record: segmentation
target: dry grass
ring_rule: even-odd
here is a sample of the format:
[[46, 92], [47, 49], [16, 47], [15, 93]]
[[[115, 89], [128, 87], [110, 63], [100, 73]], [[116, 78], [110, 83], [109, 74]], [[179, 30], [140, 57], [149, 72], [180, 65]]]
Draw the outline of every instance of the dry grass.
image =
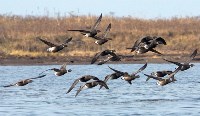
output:
[[154, 36], [162, 36], [167, 42], [167, 46], [161, 46], [157, 49], [163, 53], [188, 53], [192, 51], [200, 46], [200, 19], [196, 17], [176, 18], [176, 17], [169, 19], [163, 19], [147, 20], [130, 17], [117, 18], [109, 16], [103, 16], [101, 24], [99, 25], [99, 29], [104, 30], [109, 23], [113, 25], [109, 36], [114, 39], [101, 47], [101, 46], [96, 45], [92, 39], [83, 37], [82, 35], [76, 32], [67, 32], [68, 29], [83, 29], [92, 25], [95, 21], [98, 16], [94, 16], [88, 15], [89, 16], [69, 17], [63, 17], [51, 18], [46, 16], [42, 17], [26, 16], [28, 17], [14, 16], [0, 15], [0, 45], [1, 53], [8, 55], [19, 56], [31, 56], [33, 57], [54, 55], [46, 52], [47, 46], [43, 44], [43, 43], [36, 39], [37, 36], [41, 36], [47, 38], [47, 40], [57, 43], [62, 43], [66, 37], [73, 37], [72, 43], [60, 53], [54, 56], [90, 56], [103, 49], [116, 49], [118, 53], [125, 54], [130, 54], [130, 52], [124, 48], [132, 46], [135, 41], [139, 38], [143, 36], [149, 35]]

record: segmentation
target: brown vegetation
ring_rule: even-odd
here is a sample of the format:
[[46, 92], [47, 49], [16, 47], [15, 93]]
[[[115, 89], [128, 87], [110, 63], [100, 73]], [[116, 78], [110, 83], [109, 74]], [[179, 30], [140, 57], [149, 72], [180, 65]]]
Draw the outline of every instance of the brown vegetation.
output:
[[[158, 50], [162, 53], [172, 54], [183, 53], [189, 53], [200, 46], [200, 21], [199, 17], [174, 18], [168, 19], [155, 19], [151, 20], [141, 19], [130, 17], [124, 17], [118, 18], [110, 16], [103, 16], [102, 21], [99, 26], [99, 30], [104, 30], [109, 23], [113, 24], [109, 36], [114, 39], [108, 42], [104, 45], [102, 47], [94, 44], [94, 40], [90, 38], [86, 38], [79, 33], [75, 32], [67, 32], [68, 29], [84, 29], [91, 26], [95, 21], [97, 17], [89, 15], [88, 16], [70, 17], [58, 17], [54, 18], [43, 16], [44, 17], [25, 16], [27, 17], [15, 16], [0, 15], [0, 52], [1, 56], [29, 56], [33, 57], [44, 56], [90, 56], [103, 49], [116, 49], [118, 53], [125, 54], [130, 54], [130, 50], [126, 50], [126, 47], [131, 47], [135, 41], [139, 38], [147, 35], [156, 36], [160, 36], [164, 38], [167, 42], [167, 46], [159, 46]], [[66, 37], [74, 37], [70, 45], [58, 54], [54, 54], [48, 53], [46, 51], [47, 46], [43, 44], [43, 43], [36, 39], [37, 35], [45, 38], [49, 41], [57, 43], [62, 43]]]

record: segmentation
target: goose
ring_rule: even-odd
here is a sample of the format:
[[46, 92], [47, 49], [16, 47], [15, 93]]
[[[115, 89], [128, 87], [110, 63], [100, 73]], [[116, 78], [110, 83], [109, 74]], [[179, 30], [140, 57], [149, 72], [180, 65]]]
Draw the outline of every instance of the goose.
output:
[[191, 60], [195, 59], [194, 58], [197, 54], [197, 50], [196, 48], [190, 56], [188, 60], [183, 63], [181, 63], [173, 61], [168, 60], [164, 58], [162, 59], [168, 62], [172, 63], [180, 67], [182, 68], [179, 70], [183, 71], [189, 69], [189, 68], [194, 66], [194, 64], [190, 64]]
[[169, 74], [167, 78], [161, 78], [151, 75], [143, 74], [149, 78], [151, 78], [157, 80], [157, 85], [163, 86], [168, 84], [172, 82], [174, 82], [174, 78], [173, 80], [175, 74], [181, 69], [180, 65], [177, 69], [176, 67], [176, 70], [172, 73], [170, 75]]
[[75, 96], [76, 97], [80, 92], [81, 91], [84, 89], [91, 88], [92, 88], [98, 85], [102, 85], [103, 86], [107, 89], [109, 89], [109, 88], [105, 82], [100, 80], [96, 80], [94, 81], [85, 83], [84, 85], [80, 86], [80, 87]]
[[162, 55], [161, 53], [154, 49], [155, 47], [156, 49], [157, 45], [161, 44], [166, 45], [166, 41], [161, 37], [152, 36], [154, 37], [149, 36], [145, 36], [145, 37], [139, 39], [134, 43], [133, 47], [129, 48], [126, 49], [131, 49], [131, 52], [135, 51], [137, 54], [143, 54], [149, 51]]
[[90, 30], [82, 30], [78, 29], [74, 30], [67, 30], [70, 31], [77, 31], [82, 33], [80, 34], [82, 34], [86, 37], [95, 37], [93, 36], [98, 35], [96, 34], [102, 31], [98, 30], [97, 29], [97, 28], [101, 21], [102, 17], [102, 12], [101, 14], [94, 25], [92, 26]]
[[91, 75], [85, 75], [75, 80], [67, 92], [68, 93], [75, 87], [78, 82], [87, 82], [91, 80], [100, 80], [96, 77]]
[[2, 87], [6, 87], [17, 86], [24, 86], [28, 84], [33, 82], [33, 79], [36, 79], [41, 78], [47, 76], [45, 75], [39, 75], [39, 76], [27, 79], [21, 80], [13, 84], [10, 84]]
[[145, 63], [142, 67], [135, 72], [131, 73], [133, 74], [128, 74], [128, 72], [122, 72], [112, 68], [108, 66], [109, 68], [115, 72], [122, 74], [123, 77], [121, 79], [126, 81], [130, 84], [132, 84], [132, 80], [136, 80], [135, 79], [140, 77], [140, 76], [136, 74], [142, 71], [147, 67], [147, 63]]
[[72, 37], [68, 38], [65, 42], [59, 45], [54, 44], [39, 37], [37, 37], [38, 39], [50, 47], [50, 48], [47, 49], [48, 53], [49, 52], [55, 53], [60, 51], [66, 47], [67, 47], [67, 43], [69, 43], [72, 39]]
[[107, 27], [103, 35], [101, 36], [97, 36], [91, 37], [97, 40], [94, 42], [99, 45], [103, 45], [105, 43], [110, 40], [113, 40], [111, 38], [107, 38], [107, 35], [111, 28], [111, 22]]

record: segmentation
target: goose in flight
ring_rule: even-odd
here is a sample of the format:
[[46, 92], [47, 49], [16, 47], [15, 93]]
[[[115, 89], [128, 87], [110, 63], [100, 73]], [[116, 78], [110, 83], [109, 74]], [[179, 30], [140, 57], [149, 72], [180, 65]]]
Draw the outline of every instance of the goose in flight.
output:
[[189, 68], [194, 66], [194, 64], [190, 64], [191, 60], [195, 59], [194, 58], [197, 54], [197, 50], [196, 48], [190, 56], [188, 60], [183, 63], [179, 63], [179, 62], [172, 61], [165, 59], [164, 60], [168, 62], [172, 63], [180, 67], [182, 68], [179, 70], [183, 71], [189, 69]]
[[75, 87], [78, 82], [87, 82], [91, 80], [100, 80], [96, 77], [91, 75], [85, 75], [75, 80], [67, 92], [68, 93]]
[[136, 80], [135, 79], [140, 77], [140, 76], [136, 74], [142, 71], [147, 67], [147, 63], [145, 63], [142, 67], [135, 72], [131, 73], [133, 74], [128, 74], [128, 72], [125, 72], [119, 71], [108, 66], [109, 68], [115, 72], [120, 73], [123, 77], [121, 79], [126, 81], [130, 84], [132, 84], [132, 80]]
[[80, 34], [82, 34], [87, 37], [95, 37], [93, 36], [98, 35], [96, 34], [102, 31], [98, 30], [97, 29], [97, 28], [101, 21], [102, 17], [102, 12], [101, 14], [95, 23], [91, 28], [90, 30], [82, 30], [78, 29], [74, 30], [67, 30], [70, 31], [77, 31], [82, 33]]
[[52, 52], [53, 53], [58, 52], [65, 48], [66, 46], [67, 48], [67, 44], [72, 40], [72, 37], [71, 37], [67, 39], [66, 40], [64, 43], [57, 45], [43, 39], [39, 37], [37, 37], [38, 39], [50, 47], [50, 48], [47, 49], [48, 52]]
[[13, 84], [10, 84], [2, 87], [6, 87], [17, 86], [24, 86], [28, 84], [33, 82], [33, 79], [36, 79], [41, 78], [47, 76], [45, 75], [39, 75], [39, 76], [27, 79], [21, 80]]
[[91, 88], [92, 88], [98, 85], [104, 86], [106, 89], [109, 89], [107, 85], [104, 81], [99, 80], [95, 80], [95, 81], [88, 82], [81, 86], [80, 87], [75, 96], [76, 97], [80, 92], [81, 91], [84, 89]]

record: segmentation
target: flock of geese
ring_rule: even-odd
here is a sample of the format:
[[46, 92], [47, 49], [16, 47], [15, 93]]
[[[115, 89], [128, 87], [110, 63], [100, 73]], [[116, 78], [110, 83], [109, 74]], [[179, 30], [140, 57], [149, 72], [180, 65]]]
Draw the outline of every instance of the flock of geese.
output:
[[[178, 67], [173, 71], [168, 70], [164, 70], [153, 72], [150, 74], [146, 74], [142, 72], [147, 66], [147, 62], [140, 68], [136, 71], [131, 74], [127, 72], [120, 71], [109, 66], [108, 66], [113, 72], [113, 73], [106, 76], [104, 80], [101, 80], [95, 76], [90, 75], [86, 75], [82, 76], [79, 78], [75, 79], [71, 86], [67, 92], [67, 94], [80, 82], [84, 82], [84, 84], [78, 89], [75, 98], [83, 89], [88, 88], [92, 88], [98, 85], [100, 85], [100, 89], [103, 87], [107, 89], [109, 89], [107, 82], [108, 80], [117, 79], [121, 77], [122, 80], [126, 81], [130, 84], [132, 84], [132, 81], [141, 77], [137, 74], [139, 73], [143, 73], [147, 77], [146, 81], [147, 81], [152, 78], [153, 79], [157, 80], [157, 84], [161, 86], [163, 86], [176, 81], [175, 77], [174, 76], [177, 72], [186, 70], [195, 65], [189, 63], [194, 59], [194, 58], [197, 54], [197, 49], [193, 51], [193, 53], [189, 56], [188, 60], [183, 63], [168, 60], [164, 58], [162, 59], [166, 61], [174, 64]], [[146, 53], [150, 51], [155, 53], [159, 55], [163, 55], [160, 52], [155, 49], [157, 46], [161, 44], [166, 45], [166, 41], [161, 37], [151, 36], [146, 36], [137, 40], [132, 47], [125, 48], [131, 50], [131, 52], [135, 52], [137, 56], [137, 54], [142, 54]], [[71, 30], [67, 30], [70, 31], [79, 32], [86, 37], [93, 38], [95, 44], [102, 45], [111, 40], [113, 39], [108, 37], [107, 37], [109, 32], [111, 28], [111, 23], [107, 26], [103, 34], [100, 36], [97, 34], [102, 31], [97, 29], [97, 28], [100, 23], [102, 18], [102, 14], [101, 14], [95, 23], [91, 28], [90, 30], [83, 30], [79, 29]], [[109, 61], [121, 61], [121, 59], [128, 57], [133, 57], [134, 55], [127, 56], [123, 55], [116, 54], [116, 50], [111, 50], [107, 49], [97, 53], [96, 54], [91, 60], [91, 64], [93, 64], [97, 62], [98, 61], [97, 65], [101, 65], [104, 64]], [[66, 69], [66, 67], [67, 63], [64, 63], [60, 68], [56, 68], [48, 69], [40, 73], [39, 76], [27, 79], [25, 79], [15, 83], [3, 86], [4, 87], [19, 86], [23, 86], [33, 82], [34, 79], [37, 79], [45, 77], [47, 75], [43, 73], [50, 70], [54, 71], [56, 76], [62, 76], [72, 71], [71, 69]], [[68, 46], [68, 43], [72, 41], [72, 37], [68, 38], [61, 44], [54, 44], [40, 37], [37, 37], [40, 41], [49, 46], [50, 47], [46, 50], [53, 53], [61, 51], [63, 49]], [[99, 60], [102, 59], [104, 60]]]

